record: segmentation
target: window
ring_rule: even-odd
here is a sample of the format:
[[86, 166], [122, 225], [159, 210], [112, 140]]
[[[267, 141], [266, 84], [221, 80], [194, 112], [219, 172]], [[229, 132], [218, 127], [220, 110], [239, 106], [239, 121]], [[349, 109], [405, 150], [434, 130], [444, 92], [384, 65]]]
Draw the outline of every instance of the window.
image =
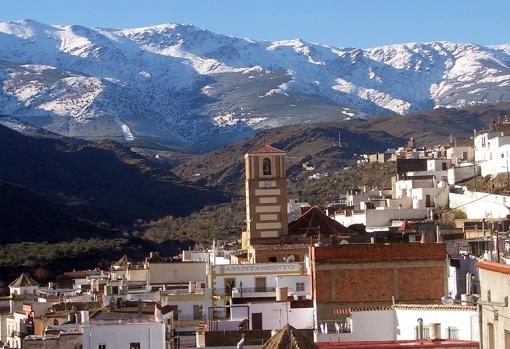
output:
[[506, 330], [504, 330], [504, 334], [505, 346], [503, 347], [507, 348], [510, 347], [510, 331]]
[[201, 305], [193, 305], [193, 319], [196, 320], [202, 320], [203, 316], [202, 317], [203, 311], [203, 306]]
[[266, 277], [255, 277], [255, 292], [266, 292]]
[[[428, 339], [430, 338], [429, 329], [428, 327], [424, 326], [423, 329], [423, 339]], [[415, 339], [419, 339], [419, 327], [417, 326], [415, 326]]]
[[276, 256], [273, 256], [269, 257], [269, 262], [274, 263], [278, 262], [277, 261], [277, 257]]
[[487, 323], [488, 333], [488, 349], [495, 349], [495, 340], [494, 335], [495, 335], [494, 331], [494, 327], [493, 323], [489, 323], [491, 322]]
[[106, 344], [99, 344], [98, 347], [98, 349], [106, 349]]
[[304, 292], [305, 290], [305, 283], [303, 282], [297, 282], [296, 285], [296, 292]]
[[139, 349], [141, 348], [140, 343], [130, 343], [130, 349]]
[[423, 338], [425, 339], [429, 339], [430, 337], [430, 332], [428, 327], [424, 327], [423, 332]]
[[271, 175], [271, 160], [268, 158], [264, 158], [263, 161], [263, 175], [267, 176], [270, 175]]
[[458, 340], [458, 329], [455, 327], [448, 327], [447, 329], [448, 339], [454, 340]]

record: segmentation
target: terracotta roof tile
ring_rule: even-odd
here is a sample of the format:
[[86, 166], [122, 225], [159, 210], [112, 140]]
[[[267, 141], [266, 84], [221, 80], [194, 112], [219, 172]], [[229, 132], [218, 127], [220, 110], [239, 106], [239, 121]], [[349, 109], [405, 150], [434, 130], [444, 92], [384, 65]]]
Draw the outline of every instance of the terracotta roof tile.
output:
[[476, 311], [476, 305], [469, 305], [453, 304], [449, 305], [443, 304], [396, 304], [392, 306], [394, 309], [411, 310], [435, 310], [448, 311], [452, 310], [465, 311]]
[[282, 150], [281, 150], [269, 145], [264, 145], [262, 146], [257, 148], [249, 152], [249, 154], [264, 153], [286, 153]]
[[312, 340], [308, 338], [297, 330], [291, 325], [286, 325], [275, 333], [262, 347], [262, 349], [285, 349], [289, 348], [296, 349], [319, 349]]
[[12, 282], [9, 286], [14, 288], [25, 287], [39, 286], [39, 282], [38, 284], [28, 273], [22, 273], [17, 279]]
[[476, 268], [498, 272], [504, 274], [510, 274], [510, 265], [487, 261], [481, 261], [476, 264]]
[[320, 232], [321, 236], [337, 235], [337, 234], [349, 236], [355, 236], [359, 235], [356, 231], [350, 230], [335, 220], [327, 216], [322, 210], [315, 206], [310, 208], [293, 221], [289, 223], [288, 227], [289, 235], [298, 235], [315, 236]]

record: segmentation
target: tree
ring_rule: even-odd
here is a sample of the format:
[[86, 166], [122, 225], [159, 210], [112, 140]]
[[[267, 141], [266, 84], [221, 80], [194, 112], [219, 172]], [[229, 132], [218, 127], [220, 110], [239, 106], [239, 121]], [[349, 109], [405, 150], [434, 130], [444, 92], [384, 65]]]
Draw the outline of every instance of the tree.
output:
[[40, 266], [35, 270], [34, 275], [39, 281], [44, 281], [47, 279], [48, 275], [48, 273], [46, 269]]

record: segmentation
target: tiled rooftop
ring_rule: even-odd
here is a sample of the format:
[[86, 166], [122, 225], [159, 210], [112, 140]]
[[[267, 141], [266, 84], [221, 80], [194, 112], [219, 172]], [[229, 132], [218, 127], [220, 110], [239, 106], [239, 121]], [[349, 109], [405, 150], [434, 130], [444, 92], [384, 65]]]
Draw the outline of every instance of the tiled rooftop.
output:
[[264, 145], [262, 146], [257, 148], [249, 152], [249, 154], [266, 153], [284, 153], [284, 151], [276, 148], [269, 145]]
[[476, 311], [476, 305], [469, 305], [453, 304], [449, 305], [441, 304], [396, 304], [392, 306], [394, 309], [411, 310], [436, 310], [449, 311], [453, 310], [462, 311]]

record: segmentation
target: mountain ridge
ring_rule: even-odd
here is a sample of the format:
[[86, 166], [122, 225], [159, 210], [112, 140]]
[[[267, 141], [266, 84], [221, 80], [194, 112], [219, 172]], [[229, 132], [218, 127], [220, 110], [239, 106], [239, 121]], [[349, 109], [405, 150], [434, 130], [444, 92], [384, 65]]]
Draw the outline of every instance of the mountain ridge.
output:
[[256, 130], [284, 125], [326, 121], [337, 121], [379, 114], [404, 114], [440, 107], [459, 107], [510, 100], [510, 45], [491, 45], [463, 44], [444, 41], [387, 45], [368, 49], [344, 48], [309, 43], [299, 39], [271, 41], [258, 41], [219, 34], [190, 25], [166, 24], [137, 28], [89, 28], [77, 25], [48, 25], [31, 20], [0, 23], [0, 78], [3, 88], [0, 98], [0, 113], [45, 129], [71, 137], [97, 137], [130, 140], [141, 138], [178, 147], [212, 149], [254, 134]]
[[[130, 228], [138, 219], [149, 220], [171, 215], [177, 217], [186, 216], [208, 205], [230, 201], [223, 192], [190, 183], [174, 175], [164, 168], [131, 151], [126, 146], [110, 141], [103, 141], [95, 143], [79, 142], [68, 143], [63, 139], [35, 137], [22, 134], [0, 125], [0, 194], [6, 197], [0, 204], [0, 215], [3, 219], [0, 229], [0, 241], [38, 241], [51, 238], [64, 240], [73, 237], [86, 237], [101, 232], [111, 232]], [[190, 197], [184, 202], [179, 198]]]
[[[365, 120], [351, 120], [340, 123], [326, 122], [278, 127], [268, 130], [262, 130], [255, 135], [236, 143], [227, 145], [207, 153], [192, 156], [171, 170], [180, 177], [203, 184], [215, 185], [235, 195], [243, 196], [244, 154], [258, 146], [269, 144], [286, 151], [288, 156], [286, 163], [288, 177], [293, 181], [294, 176], [302, 179], [313, 173], [332, 173], [354, 165], [356, 157], [363, 153], [383, 152], [388, 148], [404, 147], [411, 136], [419, 146], [429, 146], [448, 143], [451, 135], [454, 139], [471, 138], [475, 129], [487, 129], [494, 122], [510, 116], [510, 103], [502, 103], [494, 105], [481, 105], [463, 109], [445, 109], [414, 113], [404, 116], [378, 116]], [[314, 171], [307, 171], [302, 167], [305, 163], [314, 166]], [[338, 147], [338, 137], [340, 137], [342, 147]]]

